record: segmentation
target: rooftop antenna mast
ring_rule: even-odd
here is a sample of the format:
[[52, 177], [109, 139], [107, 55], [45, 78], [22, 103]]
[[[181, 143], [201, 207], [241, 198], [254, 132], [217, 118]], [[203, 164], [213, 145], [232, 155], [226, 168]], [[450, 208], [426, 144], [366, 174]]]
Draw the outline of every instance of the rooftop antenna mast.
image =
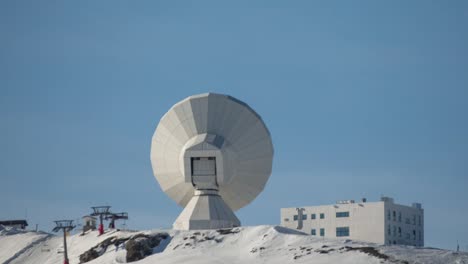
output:
[[110, 228], [114, 229], [115, 227], [115, 220], [127, 220], [128, 218], [128, 214], [127, 212], [123, 212], [121, 213], [108, 213], [110, 214], [106, 215], [105, 220], [110, 220], [109, 227]]
[[53, 222], [57, 223], [56, 224], [56, 226], [53, 230], [54, 232], [58, 232], [59, 230], [63, 230], [64, 248], [64, 264], [69, 264], [69, 262], [67, 250], [66, 236], [67, 232], [72, 230], [75, 226], [73, 224], [73, 220], [58, 220]]
[[102, 235], [104, 233], [103, 218], [107, 216], [110, 213], [109, 210], [111, 206], [94, 206], [96, 207], [91, 207], [93, 210], [93, 214], [92, 212], [91, 216], [99, 216], [100, 222], [98, 229], [99, 233], [99, 235]]

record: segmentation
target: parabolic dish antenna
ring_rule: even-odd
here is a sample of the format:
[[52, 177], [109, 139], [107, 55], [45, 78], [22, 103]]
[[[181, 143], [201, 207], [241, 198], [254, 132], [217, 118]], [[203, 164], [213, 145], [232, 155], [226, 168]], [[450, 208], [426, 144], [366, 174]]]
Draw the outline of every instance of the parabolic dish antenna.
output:
[[163, 191], [181, 206], [185, 208], [173, 224], [174, 229], [180, 229], [184, 230], [226, 228], [240, 226], [240, 222], [233, 212], [243, 207], [256, 198], [263, 189], [271, 173], [273, 154], [273, 146], [269, 132], [261, 118], [255, 111], [246, 104], [230, 96], [220, 94], [208, 93], [189, 97], [174, 105], [161, 119], [152, 138], [151, 155], [151, 161], [154, 174]]

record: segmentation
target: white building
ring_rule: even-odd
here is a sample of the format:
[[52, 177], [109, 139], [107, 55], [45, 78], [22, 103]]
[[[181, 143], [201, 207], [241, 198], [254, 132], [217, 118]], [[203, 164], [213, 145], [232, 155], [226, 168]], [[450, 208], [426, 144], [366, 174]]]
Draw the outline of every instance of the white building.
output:
[[382, 244], [396, 244], [411, 245], [420, 247], [424, 246], [424, 212], [420, 203], [414, 203], [410, 206], [395, 204], [392, 198], [382, 197], [380, 202], [366, 202], [366, 198], [357, 203], [354, 200], [340, 201], [333, 205], [328, 205], [294, 208], [281, 208], [281, 226], [299, 230], [318, 237], [333, 238], [345, 238]]
[[83, 232], [85, 232], [89, 230], [96, 230], [97, 217], [96, 219], [95, 217], [88, 215], [82, 217], [83, 221]]

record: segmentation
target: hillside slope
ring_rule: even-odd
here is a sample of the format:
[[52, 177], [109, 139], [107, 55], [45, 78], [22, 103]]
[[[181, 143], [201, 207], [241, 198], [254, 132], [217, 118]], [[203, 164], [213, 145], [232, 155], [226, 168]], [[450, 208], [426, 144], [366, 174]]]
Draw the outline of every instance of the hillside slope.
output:
[[[445, 250], [404, 246], [384, 246], [347, 240], [339, 240], [323, 239], [303, 234], [290, 229], [276, 226], [257, 226], [237, 228], [226, 231], [207, 230], [201, 231], [192, 231], [158, 230], [135, 232], [112, 231], [100, 236], [94, 231], [81, 236], [78, 234], [68, 237], [70, 263], [80, 263], [79, 257], [86, 251], [102, 242], [118, 239], [125, 240], [138, 234], [154, 235], [160, 233], [168, 233], [169, 237], [161, 241], [158, 246], [153, 249], [153, 254], [141, 260], [132, 263], [144, 264], [157, 263], [173, 264], [178, 263], [212, 264], [217, 263], [366, 263], [419, 263], [468, 264], [468, 254]], [[61, 263], [63, 256], [60, 252], [62, 237], [33, 232], [18, 232], [10, 234], [3, 232], [0, 236], [0, 263], [46, 264]], [[125, 263], [127, 252], [124, 244], [117, 246], [112, 244], [105, 248], [100, 248], [100, 256], [86, 263], [93, 264], [101, 263], [106, 264]]]

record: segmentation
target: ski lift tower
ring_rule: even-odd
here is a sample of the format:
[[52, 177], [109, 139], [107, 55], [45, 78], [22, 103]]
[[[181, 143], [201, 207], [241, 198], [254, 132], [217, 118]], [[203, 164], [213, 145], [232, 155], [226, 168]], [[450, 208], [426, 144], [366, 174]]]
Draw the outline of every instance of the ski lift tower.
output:
[[92, 212], [91, 216], [99, 216], [100, 222], [98, 229], [99, 231], [99, 235], [101, 235], [104, 233], [103, 218], [110, 214], [109, 210], [111, 206], [97, 206], [95, 207], [91, 207], [93, 210], [93, 214]]
[[75, 226], [73, 224], [73, 220], [58, 220], [53, 222], [57, 223], [56, 224], [56, 226], [53, 230], [54, 232], [58, 232], [59, 230], [63, 230], [63, 235], [64, 243], [63, 248], [64, 246], [64, 264], [69, 264], [68, 256], [67, 252], [66, 235], [67, 232], [72, 230]]
[[105, 218], [105, 220], [110, 220], [109, 227], [110, 228], [114, 229], [115, 227], [115, 220], [127, 220], [128, 218], [128, 214], [127, 212], [124, 212], [120, 213], [109, 213]]

